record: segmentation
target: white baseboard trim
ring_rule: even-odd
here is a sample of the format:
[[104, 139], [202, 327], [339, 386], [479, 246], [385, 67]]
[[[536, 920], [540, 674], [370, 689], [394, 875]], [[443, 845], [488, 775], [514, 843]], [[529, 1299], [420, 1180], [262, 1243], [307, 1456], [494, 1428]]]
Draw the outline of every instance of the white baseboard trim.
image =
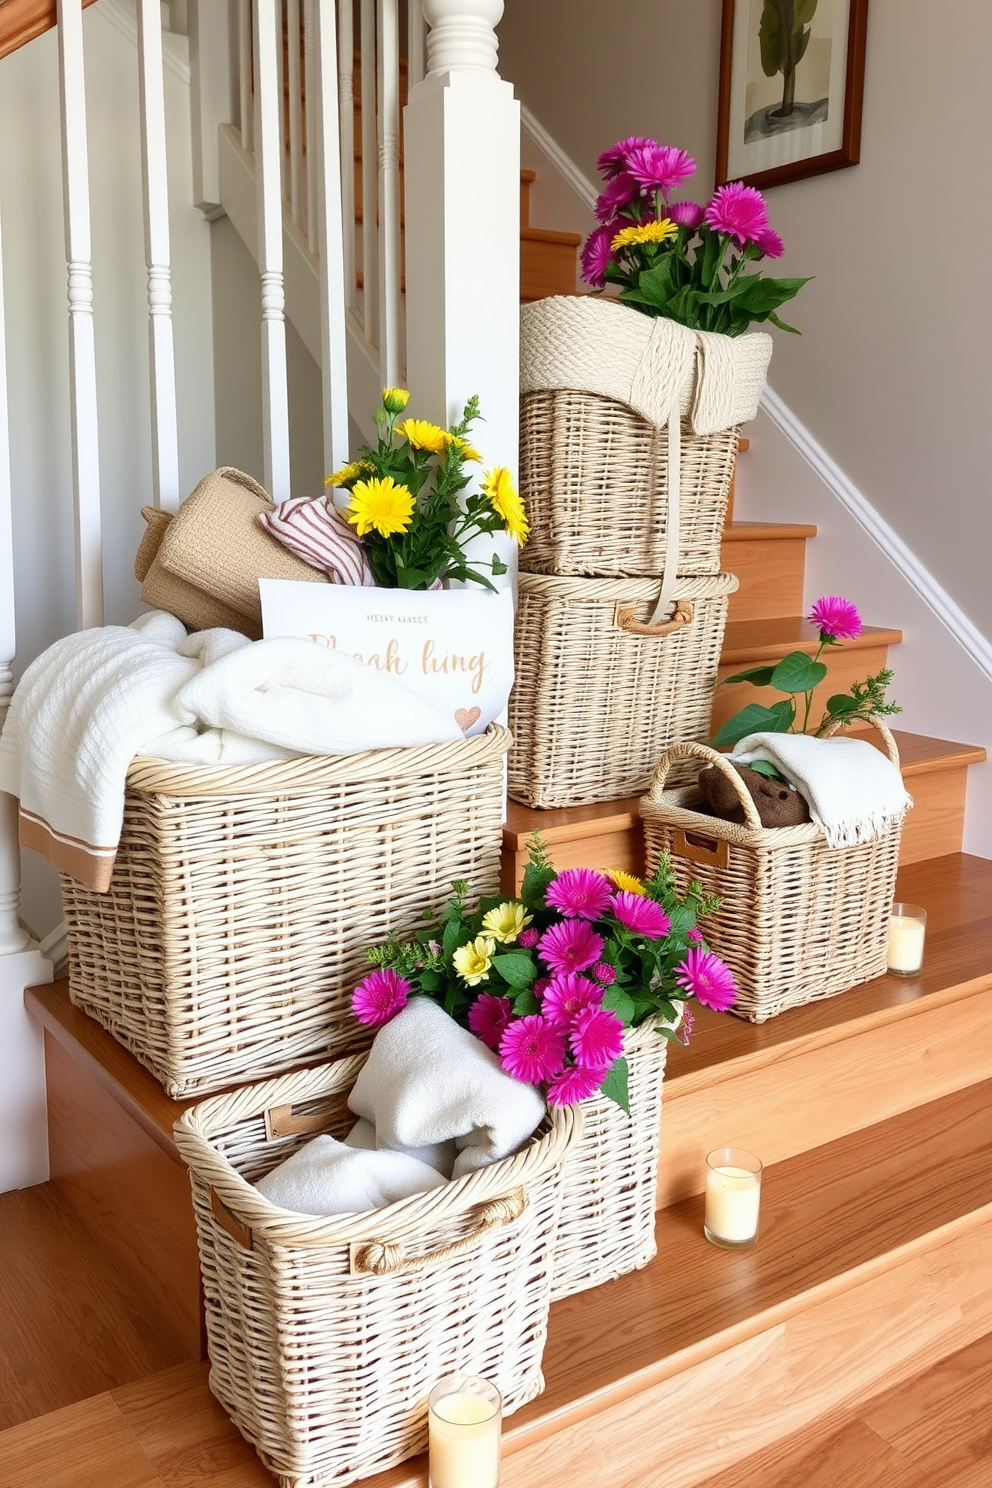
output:
[[[189, 59], [189, 38], [170, 32], [163, 32], [163, 65], [188, 85], [191, 81], [191, 71]], [[107, 20], [117, 31], [137, 46], [138, 32], [136, 17], [132, 8], [128, 7], [123, 0], [103, 0], [97, 13]]]
[[60, 976], [64, 975], [68, 964], [68, 940], [66, 923], [62, 920], [41, 942], [39, 948], [40, 954], [52, 963], [55, 975]]
[[549, 159], [555, 168], [576, 193], [592, 209], [600, 192], [597, 188], [543, 127], [526, 105], [521, 104], [521, 125], [539, 148]]
[[775, 425], [790, 441], [845, 508], [894, 565], [907, 582], [988, 679], [992, 682], [992, 644], [976, 627], [918, 558], [841, 469], [805, 426], [770, 387], [766, 386], [761, 397], [761, 404]]

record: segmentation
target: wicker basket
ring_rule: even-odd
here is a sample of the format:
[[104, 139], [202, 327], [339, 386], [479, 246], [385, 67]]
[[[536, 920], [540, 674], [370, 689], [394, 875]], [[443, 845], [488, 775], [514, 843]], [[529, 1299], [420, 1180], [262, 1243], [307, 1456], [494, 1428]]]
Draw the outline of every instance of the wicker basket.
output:
[[738, 587], [735, 576], [724, 574], [679, 580], [675, 617], [656, 626], [646, 623], [662, 590], [660, 580], [576, 579], [524, 573], [520, 574], [515, 647], [516, 680], [509, 704], [509, 719], [515, 742], [509, 761], [509, 795], [532, 807], [557, 807], [635, 795], [648, 787], [658, 755], [673, 743], [707, 735], [730, 594]]
[[[818, 825], [762, 828], [751, 798], [726, 758], [701, 745], [684, 744], [673, 747], [660, 761], [649, 793], [641, 800], [647, 870], [653, 871], [662, 852], [669, 854], [678, 890], [683, 895], [692, 879], [701, 882], [705, 894], [720, 896], [720, 908], [706, 918], [706, 942], [731, 967], [738, 985], [738, 999], [731, 1011], [753, 1022], [762, 1022], [790, 1008], [834, 995], [884, 974], [886, 967], [887, 926], [898, 864], [901, 822], [872, 841], [830, 850]], [[699, 798], [697, 788], [664, 789], [671, 764], [687, 758], [716, 766], [734, 783], [747, 819], [742, 826], [691, 809]], [[877, 724], [890, 759], [898, 766], [898, 751], [889, 729]]]
[[663, 1078], [669, 1042], [656, 1031], [658, 1018], [652, 1018], [625, 1033], [624, 1050], [628, 1065], [629, 1118], [614, 1101], [598, 1095], [583, 1102], [584, 1132], [566, 1165], [561, 1216], [555, 1245], [552, 1301], [594, 1287], [645, 1266], [656, 1255], [655, 1220]]
[[[632, 576], [660, 574], [665, 568], [669, 522], [668, 429], [658, 427], [620, 402], [572, 389], [528, 392], [521, 399], [520, 456], [521, 493], [527, 505], [531, 533], [520, 560], [528, 571], [567, 575]], [[681, 574], [711, 574], [719, 571], [723, 527], [738, 445], [738, 428], [696, 436], [686, 420], [682, 427], [680, 471], [680, 521], [676, 570]]]
[[468, 1372], [494, 1380], [508, 1415], [540, 1393], [551, 1281], [550, 1254], [560, 1205], [562, 1164], [583, 1123], [575, 1107], [554, 1111], [519, 1154], [433, 1190], [372, 1212], [325, 1218], [301, 1216], [274, 1207], [250, 1185], [320, 1130], [342, 1137], [354, 1121], [344, 1102], [366, 1056], [359, 1055], [204, 1101], [183, 1114], [176, 1128], [176, 1144], [190, 1168], [204, 1288], [211, 1389], [284, 1488], [316, 1488], [374, 1474], [425, 1449], [427, 1437], [427, 1393], [446, 1374]]
[[141, 758], [129, 770], [123, 832], [109, 892], [96, 894], [63, 877], [71, 997], [149, 1068], [172, 1096], [214, 1090], [361, 1047], [369, 1037], [350, 1016], [350, 992], [365, 968], [368, 946], [415, 930], [423, 908], [447, 898], [452, 880], [466, 878], [483, 894], [497, 890], [503, 813], [503, 767], [510, 734], [495, 725], [482, 735], [460, 742], [332, 757], [309, 757], [236, 768], [189, 766]]

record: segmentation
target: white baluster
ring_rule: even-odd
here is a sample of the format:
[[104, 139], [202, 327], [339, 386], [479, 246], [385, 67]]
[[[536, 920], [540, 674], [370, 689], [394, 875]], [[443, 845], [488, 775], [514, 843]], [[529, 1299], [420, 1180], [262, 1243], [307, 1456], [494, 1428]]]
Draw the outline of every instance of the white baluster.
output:
[[281, 177], [281, 141], [277, 51], [282, 43], [277, 0], [255, 0], [255, 104], [256, 130], [255, 151], [258, 210], [258, 251], [261, 280], [262, 337], [263, 451], [265, 484], [276, 503], [291, 495], [284, 279], [283, 264]]
[[316, 102], [317, 94], [317, 82], [314, 55], [314, 0], [304, 0], [304, 39], [306, 138], [307, 145], [305, 158], [306, 172], [307, 239], [309, 252], [316, 257], [319, 249], [318, 196], [318, 152], [314, 143], [318, 134]]
[[75, 517], [77, 616], [81, 629], [103, 624], [103, 598], [100, 487], [90, 223], [89, 184], [81, 0], [58, 0], [58, 24], [65, 238], [68, 276], [70, 405], [72, 468]]
[[408, 0], [408, 93], [423, 79], [425, 72], [425, 21], [422, 0]]
[[303, 189], [302, 109], [303, 103], [301, 69], [301, 23], [300, 0], [287, 0], [289, 144], [289, 201], [292, 221], [298, 224], [302, 223]]
[[337, 81], [338, 75], [335, 35], [335, 0], [315, 0], [314, 52], [317, 94], [318, 139], [314, 142], [319, 164], [317, 202], [319, 271], [320, 275], [322, 371], [325, 463], [330, 470], [347, 462], [349, 441], [347, 393], [345, 274], [341, 181], [342, 164], [338, 131]]
[[376, 0], [361, 0], [360, 13], [361, 94], [363, 322], [366, 337], [372, 346], [379, 345], [379, 265], [377, 203], [377, 174], [378, 152], [376, 117]]
[[[425, 0], [424, 12], [428, 25], [428, 76], [412, 90], [405, 115], [407, 377], [418, 411], [442, 423], [459, 416], [469, 394], [478, 393], [485, 421], [475, 434], [488, 466], [505, 465], [516, 474], [518, 446], [519, 342], [519, 107], [509, 86], [496, 73], [497, 43], [493, 28], [503, 13], [502, 0]], [[499, 552], [512, 560], [515, 549], [508, 538]]]
[[253, 51], [251, 0], [238, 0], [238, 60], [239, 96], [239, 116], [242, 148], [250, 154], [254, 147]]
[[191, 117], [193, 140], [193, 176], [194, 202], [210, 221], [223, 215], [220, 199], [218, 129], [234, 119], [240, 80], [232, 54], [234, 16], [227, 5], [217, 5], [215, 0], [189, 0], [188, 15], [191, 80]]
[[384, 386], [396, 385], [402, 381], [400, 361], [401, 265], [399, 157], [399, 47], [398, 0], [378, 0], [378, 162], [380, 322], [380, 375]]
[[340, 3], [338, 9], [338, 86], [339, 104], [345, 301], [348, 309], [354, 309], [356, 304], [355, 225], [354, 90], [353, 84], [354, 62], [354, 38], [353, 11], [350, 3]]
[[139, 0], [139, 100], [141, 120], [142, 170], [146, 264], [148, 275], [149, 343], [154, 503], [167, 510], [176, 511], [180, 500], [178, 439], [172, 309], [171, 261], [161, 11], [154, 0]]

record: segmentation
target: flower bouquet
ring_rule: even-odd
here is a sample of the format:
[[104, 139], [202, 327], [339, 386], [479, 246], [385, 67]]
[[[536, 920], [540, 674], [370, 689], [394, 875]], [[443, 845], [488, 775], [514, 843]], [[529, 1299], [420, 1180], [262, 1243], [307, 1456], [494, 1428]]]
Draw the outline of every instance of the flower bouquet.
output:
[[668, 1040], [688, 1041], [693, 1000], [722, 1011], [735, 1001], [735, 983], [726, 965], [708, 949], [696, 921], [717, 906], [694, 885], [680, 898], [665, 860], [646, 881], [619, 871], [603, 873], [581, 868], [554, 871], [539, 840], [534, 839], [519, 898], [490, 897], [471, 908], [466, 884], [460, 883], [438, 919], [413, 940], [388, 942], [368, 952], [373, 968], [356, 987], [352, 1006], [359, 1021], [374, 1027], [389, 1021], [414, 994], [431, 997], [493, 1049], [507, 1073], [540, 1086], [551, 1106], [583, 1101], [584, 1137], [566, 1171], [562, 1213], [555, 1250], [553, 1299], [568, 1295], [645, 1265], [655, 1253], [654, 1226], [662, 1079]]

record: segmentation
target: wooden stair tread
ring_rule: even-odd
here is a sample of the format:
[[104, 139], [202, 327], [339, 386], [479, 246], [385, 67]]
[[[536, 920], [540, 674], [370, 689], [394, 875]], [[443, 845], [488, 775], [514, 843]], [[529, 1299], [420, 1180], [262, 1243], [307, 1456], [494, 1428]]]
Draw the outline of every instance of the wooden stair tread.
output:
[[761, 540], [791, 540], [799, 538], [815, 538], [818, 528], [814, 524], [800, 523], [780, 523], [745, 521], [734, 520], [726, 524], [723, 535], [724, 541], [735, 542]]
[[[811, 655], [819, 648], [818, 630], [801, 616], [779, 618], [732, 621], [727, 622], [721, 658], [721, 666], [743, 663], [753, 664], [780, 659], [785, 650], [799, 650]], [[884, 627], [865, 626], [859, 638], [842, 643], [845, 652], [897, 644], [902, 641], [902, 630]]]
[[576, 247], [580, 246], [582, 242], [582, 236], [575, 233], [524, 226], [520, 231], [521, 240], [539, 244], [544, 243]]

